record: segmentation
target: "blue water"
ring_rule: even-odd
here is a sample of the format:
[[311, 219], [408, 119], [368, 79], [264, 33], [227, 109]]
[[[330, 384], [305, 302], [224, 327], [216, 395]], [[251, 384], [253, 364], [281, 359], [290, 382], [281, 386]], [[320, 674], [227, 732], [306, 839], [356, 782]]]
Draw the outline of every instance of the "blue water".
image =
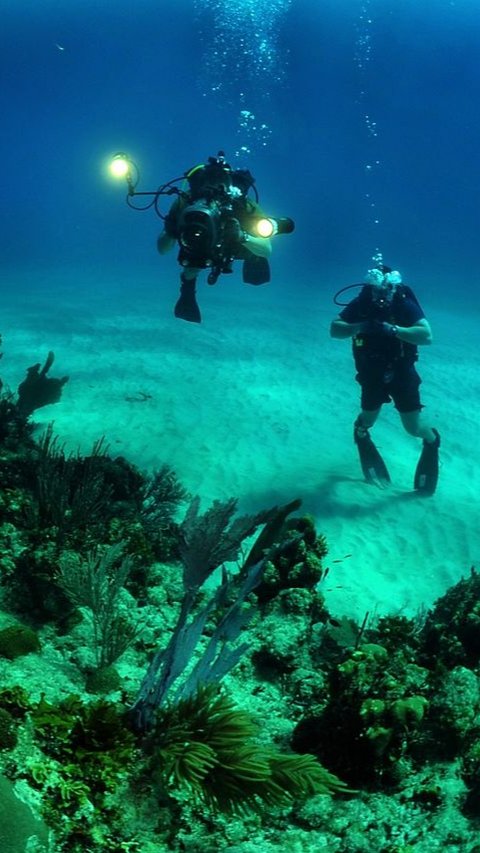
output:
[[[55, 350], [54, 376], [71, 375], [60, 405], [42, 410], [43, 424], [54, 417], [60, 443], [87, 451], [105, 433], [110, 447], [146, 470], [170, 464], [185, 485], [205, 502], [238, 494], [243, 513], [301, 498], [329, 543], [332, 570], [323, 589], [335, 614], [416, 614], [478, 561], [478, 522], [471, 470], [478, 452], [475, 378], [471, 368], [478, 328], [469, 315], [479, 310], [480, 104], [480, 12], [476, 0], [160, 0], [4, 0], [0, 4], [0, 264], [3, 286], [0, 332], [4, 334], [2, 376], [14, 389], [28, 366]], [[412, 285], [434, 326], [435, 346], [420, 355], [427, 415], [442, 433], [440, 488], [433, 502], [412, 503], [410, 492], [420, 444], [403, 432], [391, 407], [375, 432], [392, 474], [392, 492], [365, 489], [351, 435], [359, 398], [348, 344], [327, 337], [335, 290], [361, 280], [377, 252]], [[270, 287], [244, 288], [239, 273], [199, 292], [204, 324], [198, 328], [173, 318], [179, 275], [174, 253], [159, 258], [155, 243], [162, 224], [153, 211], [137, 212], [126, 206], [126, 186], [111, 179], [107, 166], [116, 151], [127, 151], [140, 170], [139, 190], [153, 190], [223, 148], [232, 165], [253, 171], [265, 212], [295, 219], [295, 233], [275, 238]], [[363, 822], [398, 840], [420, 837], [418, 810], [384, 812], [375, 802]], [[437, 800], [450, 808], [460, 838], [451, 794]], [[355, 806], [351, 826], [360, 825]]]
[[480, 100], [480, 14], [473, 0], [415, 2], [411, 0], [291, 1], [178, 0], [169, 4], [147, 0], [117, 3], [3, 0], [0, 42], [2, 127], [0, 155], [3, 198], [0, 227], [3, 265], [10, 271], [69, 268], [79, 274], [86, 269], [114, 279], [115, 274], [159, 276], [162, 262], [155, 253], [155, 239], [161, 225], [152, 212], [135, 214], [124, 205], [125, 191], [106, 176], [107, 158], [119, 149], [128, 151], [141, 169], [141, 189], [152, 189], [222, 148], [236, 165], [249, 167], [256, 177], [263, 207], [273, 214], [293, 216], [298, 226], [294, 235], [276, 240], [273, 275], [293, 298], [298, 288], [322, 289], [327, 299], [336, 287], [360, 278], [376, 249], [428, 298], [438, 288], [448, 303], [454, 283], [457, 296], [473, 303], [478, 285], [478, 235], [480, 123], [478, 107]]

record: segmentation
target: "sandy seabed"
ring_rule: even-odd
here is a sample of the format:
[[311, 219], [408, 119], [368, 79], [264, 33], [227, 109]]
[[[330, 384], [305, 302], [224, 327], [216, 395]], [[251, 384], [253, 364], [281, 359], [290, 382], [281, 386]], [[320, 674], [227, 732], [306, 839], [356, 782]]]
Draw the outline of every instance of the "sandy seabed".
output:
[[337, 285], [327, 285], [312, 296], [301, 290], [294, 299], [281, 285], [253, 289], [225, 277], [216, 287], [198, 284], [203, 323], [198, 325], [176, 320], [171, 313], [177, 290], [176, 273], [170, 273], [168, 282], [106, 281], [102, 276], [69, 271], [61, 274], [9, 275], [0, 323], [4, 355], [0, 372], [5, 383], [16, 389], [27, 367], [54, 351], [57, 358], [50, 375], [70, 377], [60, 404], [36, 411], [37, 436], [50, 421], [65, 447], [87, 453], [98, 438], [105, 436], [111, 455], [123, 455], [147, 472], [167, 463], [173, 467], [182, 483], [194, 494], [201, 495], [204, 510], [214, 498], [239, 497], [239, 512], [251, 512], [300, 497], [329, 543], [328, 574], [322, 586], [331, 612], [362, 618], [367, 613], [413, 615], [430, 604], [480, 560], [480, 530], [478, 525], [480, 388], [478, 361], [478, 316], [425, 307], [434, 332], [434, 345], [421, 349], [419, 366], [426, 417], [442, 434], [439, 490], [430, 498], [420, 498], [411, 490], [421, 442], [405, 433], [393, 405], [386, 406], [372, 434], [389, 467], [393, 485], [385, 491], [364, 482], [351, 434], [359, 399], [349, 342], [329, 339], [328, 328], [337, 311], [330, 298]]

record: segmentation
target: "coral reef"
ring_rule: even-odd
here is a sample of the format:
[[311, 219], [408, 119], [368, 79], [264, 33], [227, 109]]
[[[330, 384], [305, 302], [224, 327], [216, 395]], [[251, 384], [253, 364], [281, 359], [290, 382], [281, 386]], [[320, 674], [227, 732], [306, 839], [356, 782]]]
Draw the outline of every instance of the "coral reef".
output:
[[480, 816], [480, 582], [475, 569], [445, 594], [421, 620], [391, 615], [364, 625], [329, 613], [322, 591], [327, 544], [297, 499], [252, 515], [237, 515], [238, 499], [216, 501], [202, 513], [199, 498], [190, 496], [166, 463], [149, 476], [121, 457], [113, 458], [101, 437], [87, 456], [67, 453], [51, 429], [35, 441], [29, 418], [31, 402], [48, 405], [66, 383], [46, 377], [52, 358], [42, 369], [36, 364], [19, 399], [5, 390], [0, 396], [0, 596], [0, 782], [9, 796], [20, 790], [43, 821], [37, 827], [39, 851], [177, 853], [315, 851], [333, 853], [426, 853], [447, 848], [451, 853], [476, 853]]

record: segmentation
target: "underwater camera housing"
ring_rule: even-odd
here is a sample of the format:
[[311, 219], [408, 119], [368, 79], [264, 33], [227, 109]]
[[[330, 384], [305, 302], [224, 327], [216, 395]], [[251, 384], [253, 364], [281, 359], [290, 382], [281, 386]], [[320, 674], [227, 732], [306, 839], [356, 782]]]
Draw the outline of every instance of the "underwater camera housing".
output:
[[[229, 197], [224, 200], [207, 201], [199, 200], [186, 206], [180, 215], [178, 243], [180, 247], [178, 258], [180, 265], [194, 267], [199, 269], [212, 268], [207, 280], [211, 284], [215, 283], [221, 273], [233, 273], [233, 262], [240, 257], [244, 257], [244, 232]], [[249, 224], [250, 230], [265, 239], [277, 234], [291, 233], [294, 229], [294, 222], [289, 218], [268, 218], [256, 216], [250, 218]], [[244, 281], [251, 283], [264, 283], [258, 280], [251, 282], [245, 269], [244, 260]], [[268, 263], [266, 258], [264, 262], [268, 270]]]
[[[137, 187], [140, 177], [138, 168], [129, 155], [118, 151], [111, 160], [110, 169], [113, 177], [126, 179], [128, 191], [126, 202], [132, 209], [144, 211], [153, 207], [158, 216], [166, 223], [170, 216], [159, 211], [159, 199], [174, 194], [180, 197], [184, 205], [180, 212], [174, 229], [179, 248], [178, 261], [183, 267], [211, 268], [208, 278], [209, 283], [215, 283], [221, 273], [232, 273], [234, 260], [243, 259], [243, 279], [246, 283], [261, 284], [270, 280], [268, 259], [257, 256], [245, 247], [245, 227], [248, 234], [267, 239], [277, 234], [291, 233], [294, 229], [294, 221], [288, 218], [264, 217], [255, 212], [255, 203], [247, 199], [248, 193], [252, 190], [257, 205], [259, 201], [254, 178], [248, 169], [233, 169], [226, 161], [224, 151], [219, 151], [216, 157], [209, 157], [207, 164], [200, 164], [190, 169], [181, 176], [172, 179], [153, 191], [138, 191]], [[178, 188], [176, 183], [188, 181], [188, 191]]]
[[178, 259], [181, 266], [193, 266], [199, 268], [215, 268], [219, 273], [232, 273], [232, 263], [241, 251], [243, 232], [239, 221], [235, 214], [230, 199], [228, 198], [208, 201], [199, 200], [187, 205], [181, 213], [179, 221], [179, 236], [178, 240], [180, 248]]
[[293, 219], [285, 218], [267, 218], [254, 213], [248, 214], [246, 203], [248, 191], [253, 190], [257, 204], [258, 196], [255, 185], [255, 180], [248, 169], [233, 169], [226, 161], [224, 152], [220, 150], [216, 157], [209, 157], [207, 162], [191, 169], [185, 174], [189, 187], [189, 202], [180, 215], [178, 226], [180, 251], [178, 260], [182, 266], [211, 267], [210, 282], [216, 281], [220, 273], [231, 273], [234, 259], [245, 257], [242, 247], [245, 240], [244, 229], [260, 237], [268, 238], [278, 234], [291, 233], [294, 229]]

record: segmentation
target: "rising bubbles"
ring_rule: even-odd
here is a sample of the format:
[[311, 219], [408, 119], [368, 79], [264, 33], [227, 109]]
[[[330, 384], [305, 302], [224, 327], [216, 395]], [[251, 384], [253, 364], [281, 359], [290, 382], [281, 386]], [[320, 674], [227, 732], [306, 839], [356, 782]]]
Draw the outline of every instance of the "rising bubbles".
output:
[[[364, 199], [366, 203], [368, 221], [375, 233], [374, 240], [378, 243], [378, 228], [381, 222], [377, 199], [378, 193], [377, 189], [381, 164], [379, 153], [379, 131], [377, 122], [371, 113], [371, 108], [368, 107], [369, 93], [369, 76], [371, 69], [373, 50], [374, 21], [372, 11], [372, 0], [362, 0], [355, 27], [354, 61], [357, 71], [359, 83], [359, 90], [357, 100], [368, 141], [367, 152], [368, 159], [364, 162], [363, 167], [365, 178], [365, 185]], [[373, 257], [382, 255], [377, 247]]]
[[286, 51], [281, 49], [280, 40], [285, 16], [292, 0], [194, 0], [204, 51], [204, 69], [201, 76], [200, 84], [204, 97], [218, 96], [223, 104], [235, 108], [238, 119], [238, 146], [237, 155], [248, 154], [255, 145], [266, 146], [272, 131], [265, 117], [267, 102], [274, 86], [281, 82], [285, 77], [288, 59]]

